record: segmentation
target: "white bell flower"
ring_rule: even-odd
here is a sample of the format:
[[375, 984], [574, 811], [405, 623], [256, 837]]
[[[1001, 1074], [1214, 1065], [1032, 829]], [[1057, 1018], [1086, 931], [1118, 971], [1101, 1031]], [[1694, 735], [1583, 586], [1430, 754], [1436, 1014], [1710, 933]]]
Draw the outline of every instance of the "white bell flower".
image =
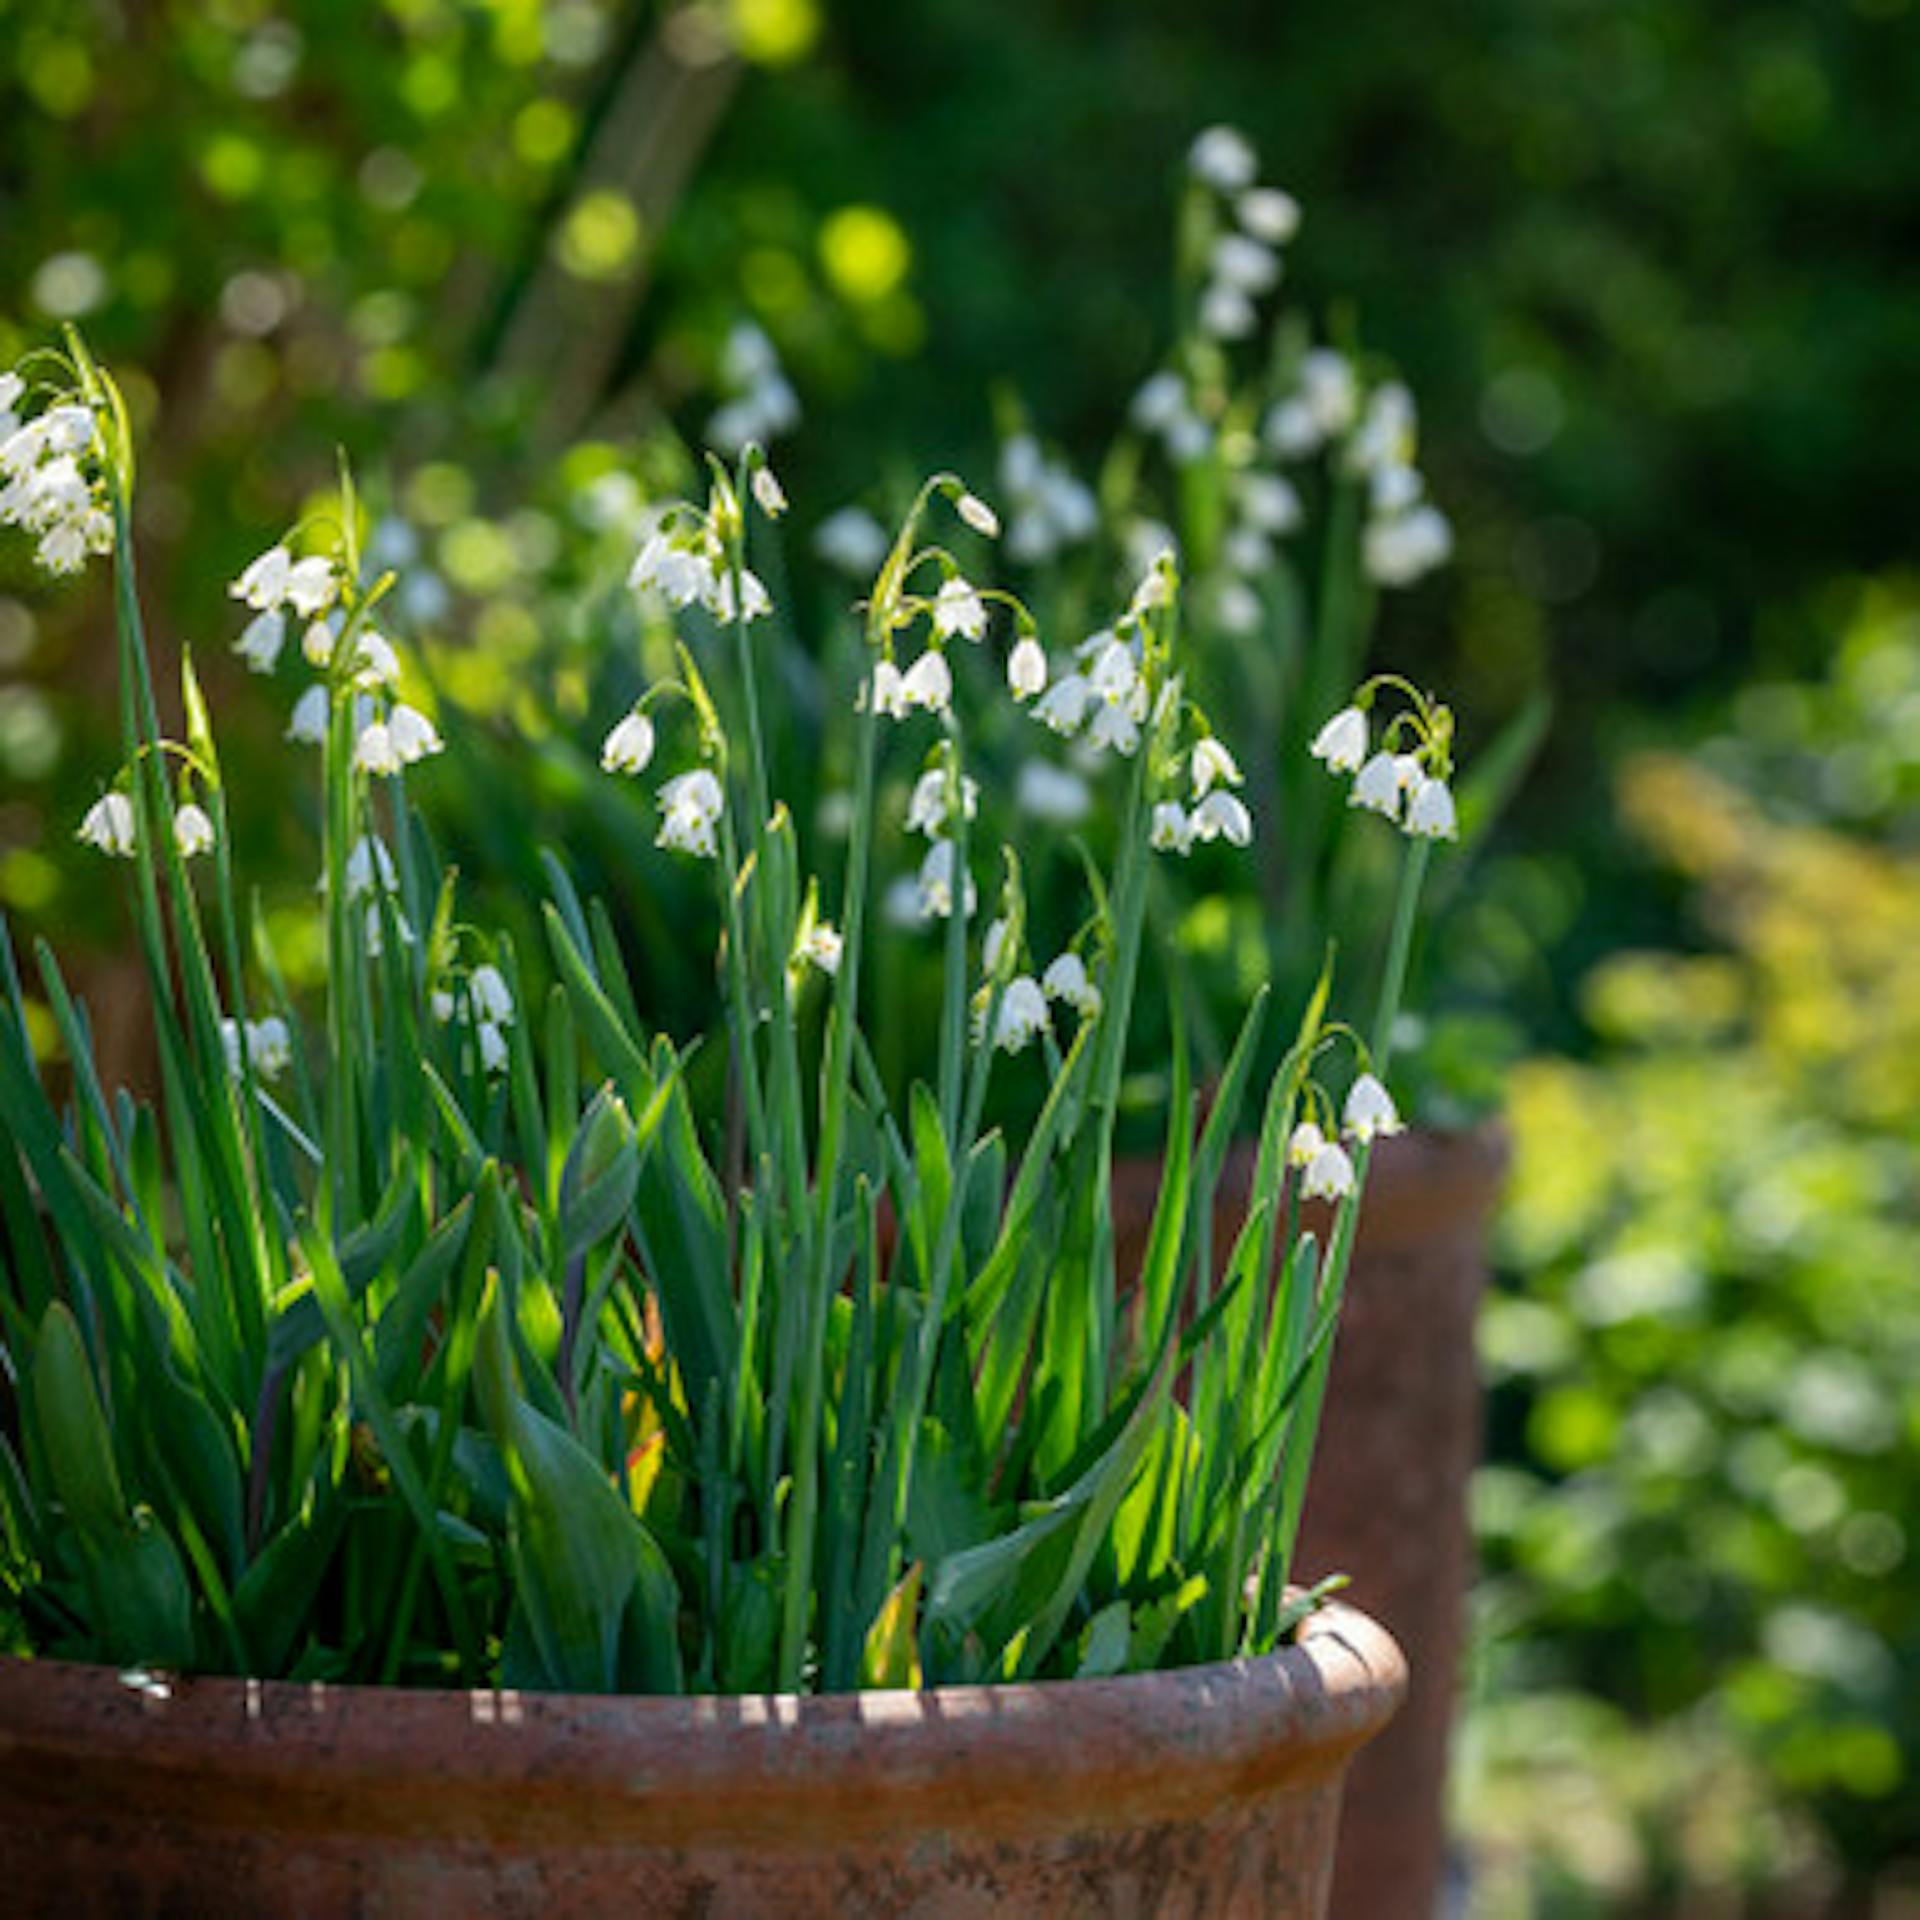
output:
[[378, 887], [382, 892], [393, 892], [397, 886], [397, 870], [391, 853], [382, 840], [362, 836], [349, 851], [345, 872], [347, 898], [351, 900]]
[[1137, 703], [1096, 705], [1086, 728], [1086, 740], [1097, 751], [1111, 750], [1123, 757], [1129, 757], [1137, 750], [1140, 739], [1140, 728], [1135, 706], [1144, 706], [1144, 689]]
[[324, 615], [334, 605], [339, 593], [339, 581], [333, 562], [324, 556], [310, 556], [292, 564], [285, 577], [284, 594], [287, 604], [301, 617], [311, 619]]
[[1003, 918], [996, 918], [988, 927], [982, 941], [982, 969], [989, 977], [998, 971], [1009, 932], [1008, 922]]
[[874, 666], [870, 682], [870, 693], [874, 712], [895, 719], [905, 719], [910, 705], [906, 699], [904, 675], [893, 661], [883, 659]]
[[471, 1001], [480, 1018], [498, 1025], [511, 1025], [515, 1019], [516, 1011], [510, 989], [500, 969], [491, 963], [483, 963], [472, 970], [468, 984]]
[[1423, 777], [1412, 789], [1406, 812], [1405, 826], [1410, 835], [1454, 841], [1458, 836], [1457, 816], [1454, 798], [1446, 782], [1438, 778]]
[[353, 655], [354, 685], [366, 689], [381, 687], [394, 688], [398, 686], [401, 670], [399, 658], [395, 649], [385, 636], [371, 629], [364, 629], [356, 638]]
[[1087, 679], [1079, 674], [1069, 674], [1051, 685], [1037, 702], [1034, 710], [1036, 717], [1057, 734], [1069, 737], [1080, 729], [1093, 698], [1092, 689]]
[[1291, 240], [1297, 233], [1301, 222], [1301, 208], [1294, 196], [1276, 187], [1253, 187], [1240, 194], [1235, 203], [1235, 212], [1243, 229], [1257, 239], [1272, 245], [1281, 245]]
[[1310, 1164], [1327, 1142], [1319, 1126], [1311, 1120], [1302, 1120], [1294, 1128], [1289, 1138], [1286, 1157], [1292, 1168], [1303, 1169]]
[[1262, 430], [1265, 441], [1275, 454], [1284, 459], [1303, 459], [1314, 453], [1324, 444], [1325, 434], [1312, 408], [1303, 397], [1296, 396], [1278, 401], [1268, 412]]
[[1226, 788], [1220, 788], [1206, 794], [1189, 816], [1191, 835], [1204, 843], [1222, 837], [1237, 848], [1250, 845], [1253, 829], [1252, 817], [1244, 803]]
[[1280, 263], [1273, 250], [1261, 241], [1243, 233], [1227, 232], [1217, 238], [1210, 252], [1209, 267], [1216, 284], [1255, 296], [1266, 293], [1278, 284], [1281, 276]]
[[361, 730], [354, 745], [353, 764], [356, 769], [377, 776], [395, 776], [401, 771], [403, 763], [391, 730], [385, 722], [372, 721]]
[[1136, 425], [1149, 432], [1162, 433], [1169, 431], [1189, 410], [1185, 385], [1179, 374], [1171, 370], [1163, 369], [1150, 376], [1136, 392], [1130, 406], [1130, 416]]
[[1032, 698], [1044, 691], [1048, 678], [1048, 664], [1044, 650], [1037, 638], [1030, 634], [1019, 637], [1010, 653], [1007, 665], [1007, 679], [1010, 690], [1017, 701]]
[[307, 688], [296, 701], [290, 715], [285, 737], [291, 742], [313, 745], [323, 744], [326, 736], [330, 711], [328, 689], [323, 683], [315, 683]]
[[1307, 1199], [1339, 1200], [1352, 1193], [1355, 1185], [1355, 1169], [1345, 1150], [1336, 1143], [1327, 1142], [1318, 1149], [1306, 1166], [1302, 1180], [1302, 1194]]
[[987, 622], [986, 606], [976, 589], [962, 578], [955, 576], [944, 580], [932, 604], [931, 616], [936, 634], [943, 637], [958, 633], [970, 641], [978, 641], [984, 634]]
[[132, 858], [136, 850], [135, 815], [131, 800], [124, 794], [114, 790], [104, 795], [91, 806], [83, 817], [76, 836], [82, 841], [114, 857]]
[[1359, 404], [1359, 387], [1354, 367], [1345, 355], [1334, 348], [1316, 348], [1304, 355], [1300, 369], [1299, 392], [1324, 436], [1331, 437], [1345, 432], [1356, 420]]
[[283, 648], [286, 636], [286, 621], [284, 613], [277, 609], [257, 613], [243, 631], [234, 648], [252, 671], [263, 674], [272, 672]]
[[707, 768], [698, 768], [666, 781], [658, 795], [663, 815], [656, 843], [664, 848], [688, 852], [703, 858], [717, 857], [717, 842], [714, 829], [724, 809], [724, 795], [716, 776]]
[[600, 763], [604, 771], [634, 775], [643, 771], [652, 759], [656, 742], [655, 728], [650, 718], [638, 710], [628, 712], [610, 731], [603, 744]]
[[1363, 560], [1367, 573], [1377, 585], [1405, 588], [1445, 563], [1453, 553], [1453, 529], [1444, 514], [1430, 504], [1420, 504], [1405, 512], [1370, 521], [1363, 536]]
[[[1237, 287], [1216, 281], [1204, 290], [1201, 298], [1198, 315], [1200, 330], [1210, 338], [1229, 341], [1247, 339], [1257, 327], [1257, 312], [1248, 295]], [[1191, 454], [1182, 454], [1175, 448], [1176, 459], [1196, 458], [1205, 447], [1199, 447]]]
[[754, 497], [761, 509], [770, 519], [779, 517], [787, 511], [789, 503], [781, 484], [770, 466], [763, 464], [755, 468], [750, 482]]
[[906, 672], [901, 682], [900, 697], [905, 708], [920, 707], [932, 712], [945, 712], [951, 704], [953, 688], [951, 672], [943, 655], [936, 648], [929, 648]]
[[1217, 737], [1209, 736], [1197, 742], [1192, 751], [1191, 768], [1195, 796], [1202, 799], [1217, 785], [1238, 786], [1243, 784], [1243, 775], [1231, 751]]
[[213, 821], [206, 811], [196, 803], [188, 802], [179, 806], [174, 815], [174, 829], [177, 848], [185, 859], [213, 850], [216, 838]]
[[1323, 760], [1331, 772], [1350, 772], [1359, 769], [1366, 757], [1368, 746], [1368, 725], [1365, 713], [1359, 707], [1350, 705], [1334, 715], [1319, 730], [1310, 747], [1312, 757]]
[[1091, 1018], [1098, 1014], [1102, 1003], [1099, 988], [1093, 983], [1080, 956], [1069, 949], [1056, 957], [1042, 975], [1041, 986], [1047, 997], [1072, 1007], [1084, 1018]]
[[404, 702], [393, 706], [387, 725], [394, 750], [402, 764], [409, 765], [443, 750], [444, 743], [429, 718]]
[[[771, 616], [774, 605], [764, 583], [751, 570], [742, 569], [739, 575], [739, 598], [742, 618], [747, 622]], [[731, 570], [723, 570], [715, 576], [711, 597], [711, 606], [715, 619], [722, 625], [732, 624], [736, 616], [735, 601], [735, 579]]]
[[[943, 836], [952, 814], [950, 775], [944, 767], [934, 767], [920, 774], [910, 797], [905, 823], [908, 831], [925, 833], [930, 839]], [[960, 782], [960, 802], [965, 818], [971, 820], [977, 817], [979, 790], [976, 780], [963, 775]]]
[[1360, 770], [1350, 795], [1349, 805], [1374, 811], [1390, 819], [1398, 819], [1403, 794], [1411, 779], [1419, 776], [1418, 763], [1409, 756], [1382, 751], [1373, 755]]
[[287, 582], [292, 565], [292, 556], [284, 546], [276, 545], [259, 556], [246, 567], [230, 589], [231, 595], [257, 611], [265, 612], [278, 609], [286, 599]]
[[1189, 852], [1193, 843], [1193, 827], [1186, 810], [1175, 801], [1162, 801], [1154, 806], [1150, 820], [1149, 843], [1156, 850], [1177, 852], [1184, 855]]
[[1244, 135], [1230, 126], [1216, 125], [1203, 131], [1195, 140], [1188, 153], [1188, 169], [1195, 178], [1223, 193], [1239, 194], [1254, 184], [1258, 163], [1254, 148]]
[[482, 1070], [487, 1075], [499, 1074], [507, 1069], [510, 1056], [507, 1041], [497, 1026], [487, 1020], [477, 1025], [476, 1033]]
[[1343, 1128], [1353, 1138], [1363, 1143], [1372, 1141], [1376, 1136], [1387, 1137], [1403, 1132], [1403, 1124], [1390, 1094], [1382, 1082], [1370, 1072], [1364, 1072], [1357, 1077], [1349, 1091], [1343, 1110]]
[[1251, 470], [1241, 476], [1236, 489], [1238, 508], [1247, 525], [1269, 535], [1282, 535], [1297, 529], [1304, 517], [1298, 490], [1281, 474]]
[[842, 934], [828, 923], [821, 921], [813, 924], [799, 944], [795, 954], [798, 960], [811, 965], [830, 977], [837, 975], [842, 962], [844, 945]]
[[1011, 980], [1001, 994], [993, 1038], [995, 1047], [1010, 1053], [1021, 1051], [1038, 1036], [1050, 1030], [1050, 1020], [1046, 998], [1040, 986], [1031, 976], [1022, 974]]
[[56, 575], [70, 575], [81, 570], [91, 549], [87, 528], [82, 520], [70, 519], [51, 524], [41, 535], [36, 545], [36, 559], [45, 570]]
[[[953, 914], [955, 903], [955, 847], [951, 840], [936, 840], [921, 863], [917, 884], [919, 911], [922, 919], [947, 918]], [[970, 873], [964, 876], [964, 897], [962, 909], [965, 916], [971, 917], [977, 903], [977, 892]]]

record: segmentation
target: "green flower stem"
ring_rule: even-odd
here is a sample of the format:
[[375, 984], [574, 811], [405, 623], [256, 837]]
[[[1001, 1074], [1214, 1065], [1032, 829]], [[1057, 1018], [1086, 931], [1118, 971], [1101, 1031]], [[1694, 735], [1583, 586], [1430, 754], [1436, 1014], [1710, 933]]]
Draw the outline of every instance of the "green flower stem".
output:
[[952, 895], [945, 933], [938, 1084], [941, 1125], [958, 1176], [962, 1091], [966, 1045], [966, 1017], [969, 992], [967, 895], [970, 881], [969, 859], [970, 837], [964, 802], [965, 781], [958, 721], [947, 716], [949, 824], [952, 852], [949, 873]]

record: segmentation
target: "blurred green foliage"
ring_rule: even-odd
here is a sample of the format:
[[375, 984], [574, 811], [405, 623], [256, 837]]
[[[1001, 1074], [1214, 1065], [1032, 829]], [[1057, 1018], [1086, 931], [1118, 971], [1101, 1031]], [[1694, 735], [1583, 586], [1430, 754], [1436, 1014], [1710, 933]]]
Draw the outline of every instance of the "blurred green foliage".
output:
[[[1829, 680], [1755, 685], [1738, 698], [1727, 726], [1695, 754], [1638, 756], [1620, 777], [1620, 812], [1655, 867], [1682, 878], [1695, 914], [1691, 950], [1617, 953], [1584, 982], [1592, 1058], [1534, 1061], [1515, 1075], [1511, 1111], [1517, 1154], [1503, 1243], [1513, 1283], [1491, 1303], [1482, 1331], [1494, 1391], [1495, 1455], [1477, 1490], [1493, 1645], [1481, 1812], [1491, 1832], [1530, 1823], [1567, 1781], [1511, 1735], [1575, 1691], [1604, 1719], [1583, 1763], [1590, 1793], [1633, 1730], [1699, 1791], [1666, 1804], [1710, 1808], [1739, 1777], [1748, 1812], [1685, 1837], [1649, 1798], [1641, 1841], [1586, 1878], [1635, 1895], [1763, 1881], [1796, 1849], [1771, 1846], [1772, 1830], [1793, 1809], [1819, 1845], [1798, 1849], [1811, 1879], [1858, 1889], [1920, 1851], [1920, 1616], [1914, 1608], [1915, 1483], [1920, 1474], [1920, 1120], [1920, 858], [1913, 801], [1920, 779], [1920, 597], [1910, 580], [1857, 587]], [[1580, 1876], [1570, 1829], [1558, 1870]], [[1598, 1911], [1549, 1901], [1540, 1913]]]

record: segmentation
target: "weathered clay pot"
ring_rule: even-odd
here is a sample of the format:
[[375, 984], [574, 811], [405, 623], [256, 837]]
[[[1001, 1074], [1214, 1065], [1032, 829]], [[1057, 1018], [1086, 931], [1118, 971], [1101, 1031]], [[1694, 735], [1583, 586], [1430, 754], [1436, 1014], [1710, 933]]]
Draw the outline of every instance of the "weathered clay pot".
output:
[[1391, 1717], [1406, 1685], [1402, 1656], [1385, 1632], [1354, 1609], [1333, 1605], [1309, 1620], [1297, 1645], [1260, 1660], [1096, 1681], [804, 1698], [639, 1699], [500, 1693], [429, 1693], [220, 1680], [176, 1681], [162, 1694], [99, 1668], [0, 1659], [0, 1904], [9, 1915], [445, 1915], [794, 1916], [1249, 1916], [1317, 1920], [1326, 1913], [1342, 1780], [1353, 1752]]
[[[1352, 1575], [1351, 1597], [1387, 1625], [1406, 1650], [1412, 1676], [1406, 1710], [1355, 1767], [1347, 1792], [1332, 1913], [1336, 1920], [1427, 1920], [1436, 1912], [1444, 1867], [1447, 1752], [1472, 1562], [1466, 1496], [1481, 1444], [1481, 1408], [1473, 1332], [1486, 1269], [1486, 1236], [1505, 1164], [1504, 1136], [1491, 1127], [1467, 1134], [1408, 1133], [1377, 1146], [1352, 1263], [1294, 1576]], [[1158, 1160], [1117, 1163], [1113, 1193], [1116, 1259], [1122, 1277], [1138, 1272], [1159, 1182]], [[1217, 1197], [1214, 1245], [1225, 1255], [1244, 1216], [1254, 1157], [1249, 1146], [1231, 1155]]]

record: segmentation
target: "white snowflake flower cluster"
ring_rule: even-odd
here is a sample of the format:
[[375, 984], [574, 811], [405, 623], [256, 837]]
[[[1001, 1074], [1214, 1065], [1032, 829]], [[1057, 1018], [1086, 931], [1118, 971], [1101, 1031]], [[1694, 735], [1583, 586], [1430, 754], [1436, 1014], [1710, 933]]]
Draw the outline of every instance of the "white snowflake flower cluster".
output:
[[723, 349], [719, 371], [721, 388], [726, 398], [707, 423], [706, 438], [729, 455], [736, 455], [752, 442], [764, 445], [793, 431], [802, 417], [797, 397], [784, 373], [775, 348], [765, 332], [755, 324], [743, 321], [733, 328]]
[[[1026, 971], [1014, 971], [1002, 987], [991, 1039], [994, 1047], [1010, 1053], [1021, 1051], [1034, 1040], [1052, 1032], [1050, 1002], [1067, 1007], [1084, 1020], [1093, 1019], [1101, 1009], [1102, 997], [1079, 954], [1069, 949], [1058, 955], [1037, 977]], [[988, 1013], [993, 1012], [993, 982], [1006, 955], [1008, 928], [1004, 919], [991, 923], [983, 940], [982, 965], [988, 977], [973, 998], [973, 1027], [976, 1044], [986, 1042]]]
[[1050, 457], [1033, 434], [1022, 432], [1005, 439], [1000, 449], [998, 474], [1001, 492], [1010, 508], [1006, 544], [1009, 557], [1019, 564], [1038, 565], [1090, 540], [1099, 528], [1099, 509], [1094, 495], [1065, 462]]
[[658, 794], [661, 820], [655, 843], [665, 849], [685, 852], [711, 860], [719, 854], [716, 829], [725, 809], [724, 792], [716, 775], [707, 767], [698, 767], [665, 781]]
[[487, 1076], [505, 1071], [510, 1056], [504, 1030], [515, 1022], [516, 1008], [509, 985], [497, 965], [483, 961], [466, 975], [463, 992], [454, 981], [435, 988], [429, 999], [434, 1018], [443, 1024], [471, 1019], [481, 1069]]
[[749, 569], [741, 568], [737, 590], [723, 544], [711, 518], [676, 507], [643, 543], [630, 569], [627, 582], [634, 590], [656, 592], [676, 611], [700, 604], [722, 625], [729, 625], [737, 618], [749, 622], [772, 614], [772, 600], [763, 582]]
[[221, 1035], [228, 1072], [236, 1079], [241, 1078], [244, 1062], [258, 1079], [273, 1081], [281, 1077], [292, 1064], [293, 1054], [291, 1034], [286, 1022], [277, 1015], [270, 1015], [260, 1020], [242, 1022], [230, 1017], [221, 1019]]
[[36, 540], [35, 560], [51, 574], [77, 573], [89, 557], [112, 551], [113, 523], [107, 502], [96, 423], [89, 406], [63, 399], [28, 420], [20, 412], [29, 390], [18, 371], [0, 372], [0, 526], [17, 525]]
[[427, 714], [397, 698], [402, 672], [399, 654], [384, 634], [352, 617], [354, 585], [338, 553], [318, 553], [296, 558], [286, 544], [278, 543], [250, 562], [230, 587], [231, 596], [253, 612], [234, 649], [256, 673], [274, 672], [288, 636], [290, 614], [303, 624], [300, 652], [307, 665], [323, 676], [301, 692], [291, 712], [285, 738], [299, 744], [325, 744], [331, 703], [330, 680], [341, 680], [355, 692], [354, 768], [384, 778], [443, 750], [443, 740]]
[[1150, 826], [1150, 844], [1159, 850], [1188, 854], [1194, 845], [1224, 839], [1236, 848], [1251, 844], [1253, 828], [1251, 812], [1232, 789], [1244, 783], [1242, 773], [1231, 751], [1213, 735], [1205, 735], [1193, 746], [1189, 763], [1192, 788], [1191, 806], [1174, 799], [1161, 800], [1154, 808]]
[[1209, 247], [1206, 279], [1198, 297], [1197, 314], [1200, 331], [1211, 339], [1231, 342], [1251, 338], [1259, 323], [1258, 302], [1279, 286], [1283, 273], [1282, 247], [1297, 234], [1302, 218], [1298, 202], [1283, 190], [1257, 183], [1258, 157], [1250, 142], [1235, 129], [1218, 125], [1201, 133], [1188, 154], [1188, 169], [1192, 178], [1219, 198], [1223, 224]]
[[1377, 813], [1401, 826], [1411, 837], [1450, 840], [1458, 839], [1457, 808], [1449, 782], [1452, 717], [1449, 710], [1420, 696], [1387, 726], [1377, 750], [1371, 743], [1367, 707], [1377, 681], [1362, 689], [1356, 700], [1323, 723], [1309, 749], [1334, 774], [1355, 774], [1348, 804]]
[[[1354, 1080], [1346, 1100], [1338, 1133], [1325, 1132], [1315, 1118], [1302, 1119], [1290, 1135], [1287, 1153], [1289, 1163], [1301, 1176], [1300, 1190], [1304, 1198], [1338, 1201], [1353, 1193], [1357, 1179], [1353, 1158], [1337, 1134], [1362, 1145], [1403, 1132], [1403, 1123], [1387, 1087], [1370, 1071], [1362, 1071]], [[1329, 1128], [1333, 1127], [1331, 1106], [1324, 1108]]]

